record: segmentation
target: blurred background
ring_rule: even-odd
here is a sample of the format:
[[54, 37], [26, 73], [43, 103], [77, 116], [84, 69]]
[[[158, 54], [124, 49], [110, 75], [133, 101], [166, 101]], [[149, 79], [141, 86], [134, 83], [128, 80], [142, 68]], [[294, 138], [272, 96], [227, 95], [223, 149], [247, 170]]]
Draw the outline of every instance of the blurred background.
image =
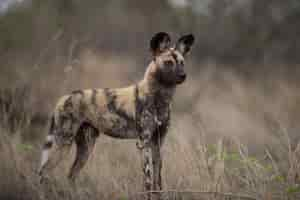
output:
[[[197, 40], [185, 64], [189, 79], [178, 88], [174, 101], [172, 125], [163, 150], [166, 163], [163, 169], [164, 177], [164, 185], [168, 188], [205, 190], [206, 191], [244, 193], [259, 199], [296, 199], [300, 191], [299, 181], [300, 165], [299, 125], [300, 111], [300, 72], [299, 68], [300, 32], [300, 0], [154, 0], [150, 1], [132, 0], [0, 0], [0, 128], [0, 147], [2, 160], [11, 160], [5, 164], [0, 163], [0, 178], [0, 196], [12, 199], [76, 199], [95, 198], [91, 193], [96, 193], [104, 199], [119, 198], [128, 198], [140, 189], [139, 170], [139, 158], [132, 142], [120, 142], [103, 137], [81, 179], [81, 185], [88, 185], [77, 193], [71, 193], [62, 186], [64, 173], [60, 173], [51, 191], [37, 185], [33, 170], [37, 166], [40, 148], [47, 131], [47, 121], [57, 99], [62, 95], [76, 89], [112, 87], [123, 87], [141, 80], [151, 57], [149, 49], [149, 42], [154, 33], [162, 31], [170, 33], [174, 43], [183, 34], [193, 33]], [[13, 191], [16, 187], [24, 196], [19, 196]], [[63, 169], [68, 168], [68, 163]]]

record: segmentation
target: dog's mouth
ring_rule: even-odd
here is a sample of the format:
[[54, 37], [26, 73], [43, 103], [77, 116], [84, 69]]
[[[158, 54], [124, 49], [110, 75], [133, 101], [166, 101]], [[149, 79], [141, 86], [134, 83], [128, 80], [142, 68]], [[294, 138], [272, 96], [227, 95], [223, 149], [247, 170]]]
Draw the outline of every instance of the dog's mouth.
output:
[[176, 81], [177, 84], [179, 84], [183, 83], [186, 79], [186, 74], [185, 74], [178, 76], [178, 77]]

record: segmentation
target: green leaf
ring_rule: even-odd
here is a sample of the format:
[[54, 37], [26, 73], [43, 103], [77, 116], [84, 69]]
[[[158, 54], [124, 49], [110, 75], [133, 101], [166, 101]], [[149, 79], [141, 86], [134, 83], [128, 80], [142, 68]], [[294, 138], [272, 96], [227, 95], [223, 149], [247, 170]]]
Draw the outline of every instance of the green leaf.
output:
[[300, 192], [300, 186], [298, 185], [294, 185], [296, 186], [291, 186], [287, 187], [287, 190], [286, 190], [288, 194], [292, 194]]
[[278, 175], [274, 177], [274, 180], [278, 182], [284, 182], [285, 180], [285, 179], [282, 175]]

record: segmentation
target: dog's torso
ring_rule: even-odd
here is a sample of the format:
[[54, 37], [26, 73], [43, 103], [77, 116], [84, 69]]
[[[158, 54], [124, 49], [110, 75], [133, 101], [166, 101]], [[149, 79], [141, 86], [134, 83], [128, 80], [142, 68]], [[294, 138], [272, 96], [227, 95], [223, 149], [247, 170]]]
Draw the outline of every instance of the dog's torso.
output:
[[133, 85], [125, 88], [111, 89], [92, 89], [75, 91], [68, 95], [63, 96], [58, 102], [54, 112], [54, 127], [64, 127], [63, 130], [56, 130], [55, 132], [59, 138], [63, 138], [70, 142], [71, 142], [76, 134], [76, 130], [84, 123], [87, 123], [97, 129], [99, 133], [103, 133], [116, 138], [127, 139], [131, 139], [143, 137], [143, 133], [146, 129], [154, 134], [165, 134], [170, 120], [170, 103], [165, 100], [167, 98], [160, 93], [153, 93], [145, 91], [144, 87], [137, 85]]

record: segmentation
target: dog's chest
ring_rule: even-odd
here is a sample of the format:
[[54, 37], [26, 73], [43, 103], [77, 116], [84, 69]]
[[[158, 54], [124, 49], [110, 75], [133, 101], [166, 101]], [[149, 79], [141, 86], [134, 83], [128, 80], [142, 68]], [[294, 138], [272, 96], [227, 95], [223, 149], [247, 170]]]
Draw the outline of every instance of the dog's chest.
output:
[[141, 107], [137, 107], [137, 117], [138, 127], [141, 131], [145, 131], [143, 130], [147, 129], [151, 131], [155, 131], [161, 127], [166, 127], [169, 125], [170, 117], [170, 104], [155, 100], [153, 100], [148, 102], [144, 102], [142, 106]]

